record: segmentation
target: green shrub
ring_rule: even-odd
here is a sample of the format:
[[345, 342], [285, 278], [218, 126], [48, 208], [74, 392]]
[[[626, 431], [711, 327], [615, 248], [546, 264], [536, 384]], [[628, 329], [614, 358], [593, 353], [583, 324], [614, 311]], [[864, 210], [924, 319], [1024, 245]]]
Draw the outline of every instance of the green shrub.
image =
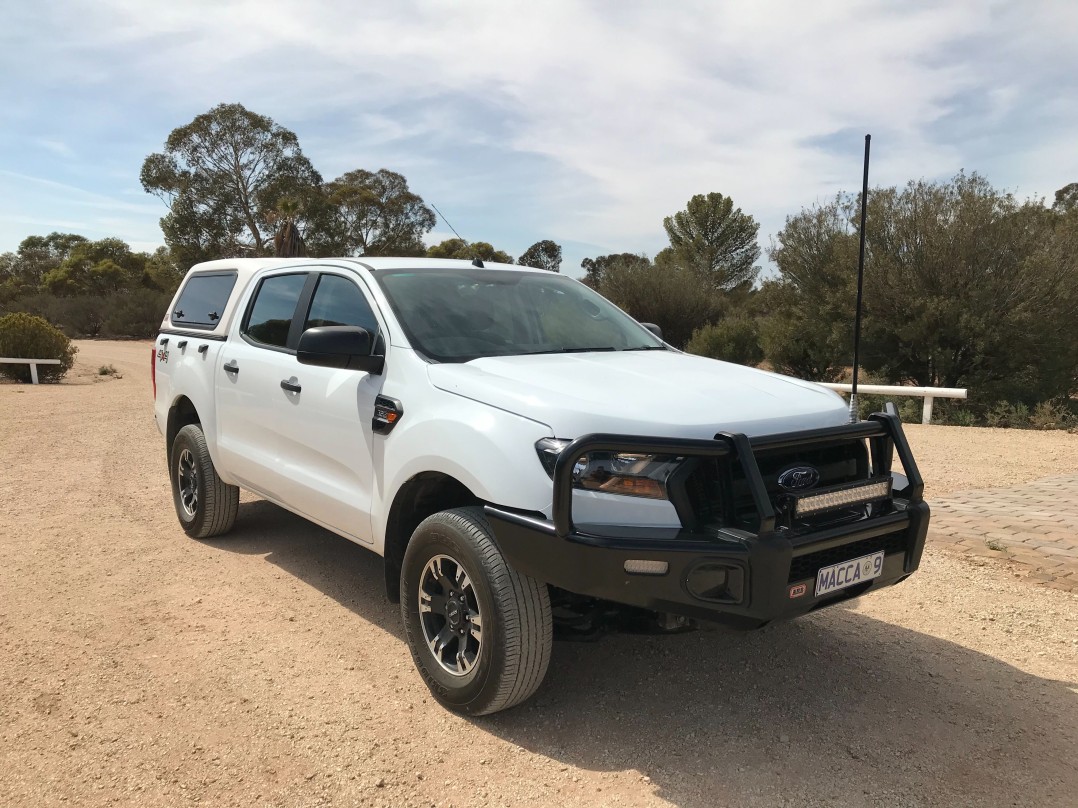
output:
[[103, 325], [103, 333], [110, 336], [131, 337], [147, 337], [154, 336], [160, 327], [163, 314], [167, 309], [171, 298], [170, 294], [148, 289], [137, 289], [129, 292], [110, 295], [106, 298], [107, 312]]
[[990, 427], [1023, 428], [1030, 428], [1030, 412], [1028, 406], [1021, 402], [1013, 404], [1005, 401], [1001, 401], [990, 407], [985, 416], [985, 423]]
[[106, 295], [83, 295], [60, 297], [47, 294], [28, 295], [3, 304], [0, 314], [11, 312], [24, 312], [42, 317], [52, 323], [70, 337], [147, 337], [155, 334], [171, 298], [169, 293], [151, 289], [140, 288]]
[[958, 409], [948, 414], [945, 422], [952, 425], [963, 426], [977, 426], [977, 419], [975, 415], [971, 410], [963, 408], [964, 409]]
[[[60, 359], [60, 365], [42, 365], [37, 368], [40, 381], [60, 381], [72, 366], [77, 349], [63, 333], [41, 317], [19, 312], [0, 317], [0, 356], [16, 358]], [[4, 376], [24, 382], [31, 382], [31, 374], [29, 365], [13, 364], [2, 364], [0, 370]]]
[[1078, 424], [1078, 419], [1066, 404], [1047, 401], [1036, 405], [1030, 418], [1030, 424], [1032, 428], [1040, 430], [1069, 429]]
[[906, 397], [900, 401], [898, 406], [900, 418], [903, 423], [920, 423], [922, 418], [923, 410], [923, 400], [919, 398]]
[[105, 321], [107, 306], [106, 297], [78, 296], [77, 297], [55, 298], [47, 310], [49, 319], [54, 322], [69, 336], [95, 337], [99, 335]]
[[734, 316], [723, 319], [716, 323], [708, 324], [696, 330], [687, 344], [685, 350], [690, 353], [745, 365], [755, 366], [763, 360], [763, 352], [760, 346], [759, 336], [755, 320], [742, 316]]

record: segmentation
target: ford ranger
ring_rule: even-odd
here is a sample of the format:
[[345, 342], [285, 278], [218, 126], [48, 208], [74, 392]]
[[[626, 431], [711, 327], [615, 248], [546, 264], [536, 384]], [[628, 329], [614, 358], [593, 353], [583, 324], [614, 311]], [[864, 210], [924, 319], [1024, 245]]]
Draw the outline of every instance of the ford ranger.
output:
[[515, 706], [537, 691], [549, 665], [554, 629], [588, 636], [613, 623], [681, 631], [699, 622], [750, 630], [901, 582], [918, 568], [930, 516], [919, 474], [898, 418], [889, 411], [852, 424], [838, 394], [806, 381], [683, 353], [663, 342], [658, 327], [639, 323], [582, 283], [552, 272], [480, 262], [405, 258], [220, 260], [197, 265], [187, 274], [162, 322], [152, 356], [156, 422], [163, 436], [176, 513], [186, 534], [202, 540], [227, 533], [237, 517], [242, 487], [384, 557], [386, 591], [399, 605], [414, 664], [436, 699], [451, 710], [482, 715]]

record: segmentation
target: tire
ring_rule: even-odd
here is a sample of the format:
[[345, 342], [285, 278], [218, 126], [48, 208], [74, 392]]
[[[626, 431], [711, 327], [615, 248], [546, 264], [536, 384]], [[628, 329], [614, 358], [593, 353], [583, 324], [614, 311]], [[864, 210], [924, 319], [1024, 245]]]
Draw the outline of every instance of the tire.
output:
[[511, 569], [497, 547], [481, 507], [470, 507], [440, 512], [427, 518], [416, 528], [407, 547], [401, 573], [401, 611], [407, 638], [415, 665], [436, 700], [450, 710], [467, 715], [486, 715], [513, 707], [533, 695], [546, 675], [552, 651], [552, 619], [547, 586]]
[[221, 481], [213, 465], [201, 427], [196, 424], [189, 424], [180, 429], [173, 443], [170, 468], [171, 485], [176, 513], [185, 532], [191, 537], [201, 539], [222, 535], [233, 527], [238, 512], [239, 488]]

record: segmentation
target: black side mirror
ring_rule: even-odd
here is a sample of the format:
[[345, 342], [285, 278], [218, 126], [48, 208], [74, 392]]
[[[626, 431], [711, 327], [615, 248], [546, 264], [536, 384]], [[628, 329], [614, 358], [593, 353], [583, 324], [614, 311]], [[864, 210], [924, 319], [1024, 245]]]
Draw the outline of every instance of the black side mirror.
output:
[[649, 331], [654, 335], [661, 340], [663, 339], [662, 329], [657, 325], [653, 323], [641, 323], [642, 326]]
[[300, 364], [365, 371], [374, 374], [380, 374], [384, 367], [384, 356], [372, 356], [372, 336], [366, 329], [356, 326], [326, 326], [306, 329], [300, 337], [297, 349], [297, 358]]

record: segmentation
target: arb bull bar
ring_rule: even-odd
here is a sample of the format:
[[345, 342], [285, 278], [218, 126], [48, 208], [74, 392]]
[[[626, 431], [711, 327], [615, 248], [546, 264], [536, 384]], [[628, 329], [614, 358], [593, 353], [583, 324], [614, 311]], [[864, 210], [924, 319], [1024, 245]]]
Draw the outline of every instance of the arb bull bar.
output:
[[[557, 458], [553, 474], [552, 518], [488, 505], [485, 510], [500, 549], [517, 571], [575, 594], [753, 629], [771, 620], [791, 617], [904, 580], [919, 566], [929, 520], [929, 508], [923, 500], [923, 483], [897, 415], [877, 412], [866, 420], [847, 425], [749, 438], [745, 434], [718, 433], [713, 440], [685, 440], [668, 438], [594, 434], [574, 439]], [[732, 458], [741, 469], [755, 508], [755, 527], [672, 528], [607, 525], [576, 526], [573, 519], [573, 468], [580, 458], [590, 452], [623, 452], [695, 458]], [[756, 458], [756, 452], [826, 446], [846, 441], [868, 441], [872, 480], [894, 479], [894, 488], [884, 502], [855, 521], [807, 531], [782, 525], [773, 492], [769, 492]], [[817, 571], [830, 565], [860, 558], [873, 558], [882, 553], [883, 561], [876, 577], [816, 595]], [[896, 452], [906, 477], [891, 474]]]

